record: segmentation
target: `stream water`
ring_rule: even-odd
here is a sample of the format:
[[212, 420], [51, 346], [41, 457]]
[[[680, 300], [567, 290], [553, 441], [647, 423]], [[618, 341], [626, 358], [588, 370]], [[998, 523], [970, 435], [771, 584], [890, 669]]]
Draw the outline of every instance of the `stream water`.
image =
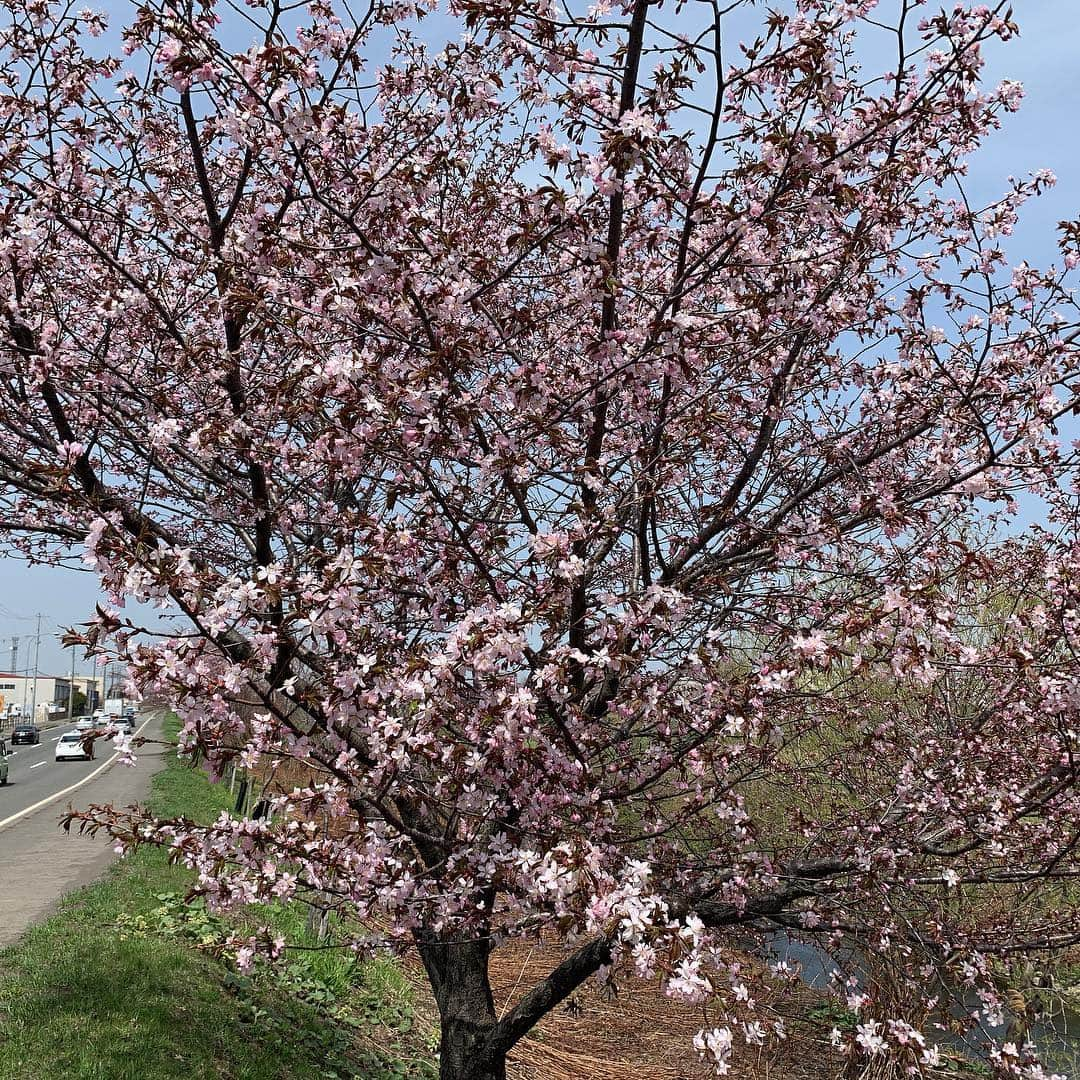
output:
[[[1029, 1035], [1039, 1049], [1044, 1065], [1053, 1072], [1067, 1077], [1071, 1080], [1080, 1080], [1080, 1013], [1059, 1006], [1053, 1013], [1032, 1025]], [[837, 958], [814, 944], [793, 938], [784, 931], [772, 934], [767, 942], [766, 950], [770, 960], [783, 961], [798, 968], [803, 983], [826, 992], [833, 989], [831, 975], [837, 968]], [[936, 1041], [943, 1047], [961, 1050], [975, 1059], [985, 1059], [988, 1053], [987, 1034], [994, 1039], [1005, 1038], [1005, 1026], [985, 1032], [975, 1031], [961, 1037], [942, 1032]], [[844, 958], [844, 966], [861, 981], [861, 967], [856, 950], [852, 949]], [[975, 1009], [977, 1001], [960, 999], [958, 1008]]]

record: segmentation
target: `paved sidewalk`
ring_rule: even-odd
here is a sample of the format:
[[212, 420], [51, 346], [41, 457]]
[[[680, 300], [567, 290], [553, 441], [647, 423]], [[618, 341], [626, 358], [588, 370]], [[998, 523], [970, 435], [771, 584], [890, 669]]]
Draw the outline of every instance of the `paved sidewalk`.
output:
[[[95, 803], [123, 806], [146, 799], [151, 776], [164, 766], [165, 747], [151, 744], [138, 750], [138, 764], [134, 769], [115, 763], [88, 783], [0, 831], [0, 946], [12, 943], [29, 926], [52, 914], [63, 895], [98, 878], [116, 857], [110, 839], [100, 833], [96, 838], [79, 834], [76, 828], [66, 834], [57, 823], [69, 805], [81, 808]], [[160, 716], [149, 724], [144, 734], [153, 740], [161, 737], [163, 720]]]

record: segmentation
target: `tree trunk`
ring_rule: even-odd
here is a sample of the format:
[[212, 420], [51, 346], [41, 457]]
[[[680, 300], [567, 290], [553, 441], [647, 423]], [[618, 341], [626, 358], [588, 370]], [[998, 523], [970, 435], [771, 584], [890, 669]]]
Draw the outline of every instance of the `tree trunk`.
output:
[[487, 941], [440, 941], [436, 936], [417, 934], [421, 955], [439, 1007], [441, 1025], [440, 1048], [440, 1080], [506, 1080], [505, 1053], [489, 1054], [480, 1050], [497, 1023], [488, 974], [489, 945]]
[[506, 1080], [506, 1054], [533, 1026], [573, 992], [586, 979], [612, 960], [610, 939], [600, 934], [561, 961], [546, 977], [521, 997], [503, 1018], [497, 1021], [488, 973], [490, 943], [486, 934], [471, 941], [441, 938], [437, 933], [419, 930], [413, 933], [440, 1011], [441, 1023], [440, 1060], [440, 1080]]

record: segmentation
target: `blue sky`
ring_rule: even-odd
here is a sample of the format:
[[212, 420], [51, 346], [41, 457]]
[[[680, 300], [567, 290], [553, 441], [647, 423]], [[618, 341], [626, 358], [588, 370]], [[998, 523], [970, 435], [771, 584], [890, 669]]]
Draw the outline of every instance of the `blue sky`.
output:
[[[1024, 83], [1027, 94], [1022, 112], [1007, 118], [1007, 125], [986, 146], [971, 164], [971, 194], [976, 200], [994, 198], [1003, 188], [1006, 177], [1049, 167], [1058, 177], [1058, 186], [1040, 199], [1029, 203], [1008, 251], [1013, 261], [1049, 262], [1057, 257], [1055, 227], [1059, 220], [1080, 216], [1080, 141], [1077, 114], [1080, 109], [1080, 66], [1076, 62], [1080, 37], [1076, 0], [1017, 0], [1014, 11], [1021, 28], [1021, 39], [991, 52], [988, 79], [1014, 78]], [[11, 635], [20, 635], [20, 668], [32, 654], [35, 613], [42, 612], [41, 670], [62, 673], [70, 668], [70, 653], [61, 648], [55, 636], [58, 627], [86, 621], [101, 598], [93, 576], [75, 571], [26, 566], [12, 558], [0, 558], [0, 671], [8, 667]], [[133, 9], [129, 0], [99, 1], [94, 7], [104, 8], [117, 24]], [[894, 3], [884, 0], [879, 8], [882, 19], [887, 19]], [[90, 665], [79, 659], [79, 670], [89, 673]]]

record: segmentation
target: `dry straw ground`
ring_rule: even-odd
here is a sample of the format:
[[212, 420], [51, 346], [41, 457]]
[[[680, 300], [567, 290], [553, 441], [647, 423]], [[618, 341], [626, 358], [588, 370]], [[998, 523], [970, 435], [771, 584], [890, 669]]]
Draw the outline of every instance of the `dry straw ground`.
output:
[[[508, 1072], [510, 1080], [702, 1080], [713, 1075], [703, 1068], [692, 1050], [693, 1034], [711, 1022], [699, 1007], [677, 1003], [665, 997], [657, 983], [631, 979], [620, 983], [617, 995], [605, 992], [595, 980], [585, 984], [569, 1001], [546, 1017], [511, 1053]], [[816, 1025], [807, 1026], [796, 1019], [822, 1000], [809, 990], [787, 991], [769, 1004], [792, 1019], [787, 1040], [768, 1049], [742, 1046], [735, 1059], [731, 1075], [733, 1080], [829, 1080], [837, 1074], [835, 1059], [829, 1060], [824, 1031]], [[563, 956], [553, 944], [517, 944], [497, 951], [493, 959], [491, 976], [497, 1009], [504, 1010], [526, 988], [543, 977]], [[419, 963], [410, 966], [419, 1004], [435, 1013]]]

